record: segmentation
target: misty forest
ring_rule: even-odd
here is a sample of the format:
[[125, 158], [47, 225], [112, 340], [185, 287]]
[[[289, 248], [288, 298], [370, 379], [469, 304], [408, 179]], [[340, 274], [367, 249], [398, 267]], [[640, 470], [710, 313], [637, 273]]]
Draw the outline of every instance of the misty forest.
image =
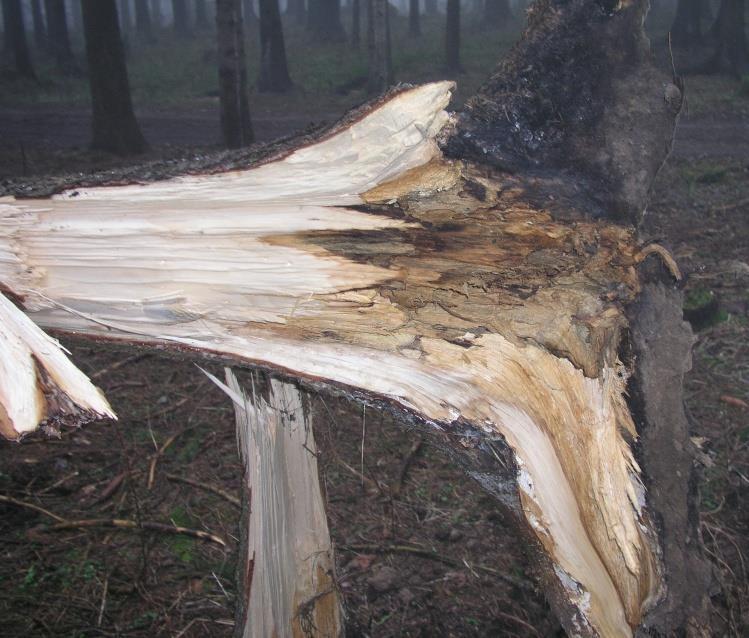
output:
[[749, 56], [746, 0], [0, 0], [0, 539], [1, 636], [203, 637], [744, 636], [749, 632]]

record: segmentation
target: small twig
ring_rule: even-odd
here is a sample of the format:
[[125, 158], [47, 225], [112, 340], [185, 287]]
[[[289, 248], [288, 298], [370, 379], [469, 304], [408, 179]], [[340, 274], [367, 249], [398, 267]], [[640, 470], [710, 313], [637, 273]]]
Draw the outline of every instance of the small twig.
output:
[[107, 599], [109, 577], [108, 575], [105, 579], [103, 586], [102, 598], [98, 616], [97, 621], [97, 627], [101, 627]]
[[414, 460], [417, 456], [422, 448], [423, 444], [423, 437], [420, 437], [414, 441], [409, 450], [402, 464], [399, 476], [399, 479], [393, 494], [396, 498], [401, 492], [409, 470]]
[[145, 358], [153, 356], [153, 354], [148, 352], [141, 352], [114, 363], [101, 369], [89, 376], [89, 380], [94, 380], [104, 376], [114, 371], [133, 363], [140, 361]]
[[214, 543], [226, 547], [226, 542], [218, 536], [204, 531], [150, 521], [137, 521], [126, 519], [85, 519], [83, 520], [64, 520], [58, 523], [42, 527], [41, 531], [59, 531], [73, 529], [81, 529], [95, 527], [113, 527], [119, 529], [141, 529], [173, 534], [185, 535]]
[[150, 463], [147, 484], [147, 489], [151, 490], [154, 484], [156, 467], [159, 459], [177, 438], [179, 436], [191, 428], [186, 428], [181, 431], [174, 434], [169, 437], [156, 452], [152, 457]]
[[197, 481], [176, 475], [167, 473], [166, 478], [171, 481], [183, 483], [202, 490], [208, 491], [217, 495], [239, 508], [241, 507], [240, 499], [217, 487], [205, 483], [201, 483]]
[[39, 506], [4, 495], [0, 495], [0, 502], [5, 502], [24, 508], [36, 511], [60, 522], [64, 522], [65, 519]]

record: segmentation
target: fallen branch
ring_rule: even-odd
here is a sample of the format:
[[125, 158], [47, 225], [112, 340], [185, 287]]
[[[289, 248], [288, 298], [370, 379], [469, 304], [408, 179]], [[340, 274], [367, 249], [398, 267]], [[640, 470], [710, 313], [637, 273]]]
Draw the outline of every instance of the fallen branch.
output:
[[174, 482], [183, 483], [202, 490], [210, 492], [222, 498], [238, 508], [241, 508], [241, 503], [238, 498], [219, 488], [211, 485], [203, 483], [184, 477], [172, 474], [166, 474], [167, 479]]
[[14, 505], [41, 513], [60, 522], [64, 522], [65, 519], [39, 506], [4, 495], [0, 495], [0, 502], [10, 503]]

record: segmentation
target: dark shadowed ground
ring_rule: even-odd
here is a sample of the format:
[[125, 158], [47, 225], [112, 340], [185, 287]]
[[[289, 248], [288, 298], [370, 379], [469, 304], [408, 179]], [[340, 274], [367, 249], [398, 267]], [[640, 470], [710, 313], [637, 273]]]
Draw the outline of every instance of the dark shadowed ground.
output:
[[[226, 497], [179, 482], [182, 477], [236, 496], [240, 473], [230, 404], [189, 360], [65, 340], [77, 364], [100, 384], [121, 418], [117, 423], [95, 423], [52, 440], [34, 435], [18, 445], [0, 441], [0, 493], [41, 509], [0, 503], [0, 619], [2, 636], [229, 636], [232, 632], [238, 510]], [[315, 395], [316, 431], [331, 529], [337, 549], [337, 571], [351, 636], [556, 636], [562, 632], [530, 580], [524, 552], [492, 498], [487, 497], [426, 440], [383, 415], [334, 398]], [[716, 569], [715, 635], [746, 635], [749, 606], [745, 560], [749, 546], [748, 492], [749, 484], [749, 99], [736, 81], [703, 77], [688, 78], [689, 108], [679, 129], [674, 157], [661, 173], [644, 231], [670, 247], [687, 274], [687, 312], [698, 329], [693, 370], [687, 381], [688, 404], [704, 454], [700, 460], [701, 534]], [[95, 170], [123, 164], [123, 160], [85, 151], [88, 127], [86, 106], [79, 101], [14, 103], [6, 97], [0, 107], [0, 178]], [[138, 113], [152, 148], [149, 159], [209, 152], [218, 137], [214, 98], [204, 96], [165, 105], [143, 104]], [[361, 98], [357, 92], [332, 98], [298, 92], [288, 99], [253, 97], [257, 137], [268, 140], [320, 120], [330, 120]], [[113, 518], [176, 524], [217, 535], [226, 545], [153, 531], [87, 527], [50, 532], [53, 515], [70, 520]], [[467, 79], [470, 86], [483, 67], [477, 65]]]

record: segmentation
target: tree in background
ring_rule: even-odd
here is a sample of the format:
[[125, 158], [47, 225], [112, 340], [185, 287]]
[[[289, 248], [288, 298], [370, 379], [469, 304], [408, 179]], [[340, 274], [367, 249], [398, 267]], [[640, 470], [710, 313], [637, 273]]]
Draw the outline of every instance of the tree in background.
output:
[[83, 19], [93, 116], [92, 125], [93, 133], [92, 148], [111, 152], [121, 155], [130, 155], [143, 152], [147, 147], [133, 110], [123, 44], [118, 19], [116, 0], [82, 0]]
[[47, 46], [47, 36], [46, 29], [42, 7], [41, 0], [31, 0], [31, 6], [33, 25], [34, 37], [35, 45], [38, 50], [44, 50]]
[[701, 19], [702, 11], [702, 0], [678, 0], [675, 16], [670, 30], [672, 42], [675, 46], [683, 47], [699, 45], [702, 41]]
[[351, 44], [353, 48], [358, 49], [360, 45], [361, 37], [361, 0], [352, 0], [351, 4], [352, 12]]
[[711, 72], [727, 72], [739, 78], [749, 73], [749, 48], [747, 44], [745, 25], [745, 0], [722, 0], [716, 20], [711, 30], [715, 45], [715, 51], [707, 66], [707, 70]]
[[340, 13], [340, 0], [309, 0], [308, 17], [308, 28], [319, 42], [340, 42], [346, 40], [346, 35], [341, 22]]
[[153, 36], [152, 22], [151, 17], [151, 12], [149, 7], [148, 0], [135, 0], [135, 16], [136, 28], [141, 37], [147, 40], [151, 40]]
[[76, 33], [83, 33], [83, 23], [81, 3], [80, 0], [72, 0], [71, 9], [71, 32]]
[[260, 17], [260, 67], [257, 87], [259, 91], [283, 92], [289, 89], [292, 85], [288, 70], [282, 24], [278, 0], [259, 0]]
[[248, 33], [252, 33], [255, 26], [258, 21], [258, 17], [255, 11], [254, 0], [242, 0], [241, 4], [243, 23], [243, 30]]
[[162, 5], [161, 0], [151, 0], [150, 8], [151, 12], [152, 24], [158, 29], [162, 27], [163, 23], [163, 16]]
[[297, 25], [303, 25], [306, 23], [307, 15], [305, 3], [305, 0], [289, 0], [287, 6], [287, 13], [294, 21]]
[[195, 24], [198, 29], [206, 29], [209, 25], [207, 6], [206, 0], [195, 0], [194, 5]]
[[57, 67], [63, 71], [70, 72], [77, 70], [77, 67], [70, 42], [67, 22], [67, 18], [64, 0], [45, 0], [45, 5], [47, 21], [47, 33], [49, 49], [55, 60]]
[[430, 16], [436, 15], [438, 11], [437, 6], [437, 0], [425, 0], [425, 13]]
[[391, 57], [388, 0], [368, 0], [368, 80], [367, 87], [370, 94], [383, 93], [393, 82], [393, 77]]
[[172, 0], [173, 22], [174, 31], [179, 36], [185, 36], [189, 34], [189, 20], [186, 0]]
[[29, 51], [20, 0], [2, 0], [4, 24], [4, 29], [7, 45], [10, 49], [14, 58], [15, 66], [19, 74], [29, 78], [36, 79]]
[[512, 12], [510, 7], [509, 0], [485, 0], [483, 8], [483, 22], [484, 26], [493, 27], [505, 27], [512, 18]]
[[420, 20], [420, 0], [409, 0], [409, 27], [408, 34], [413, 37], [418, 37], [421, 35]]
[[132, 17], [132, 13], [130, 4], [130, 0], [119, 0], [119, 12], [121, 33], [126, 34], [131, 30], [133, 22]]
[[460, 0], [447, 0], [446, 13], [445, 62], [446, 70], [450, 73], [458, 73], [461, 71], [460, 58]]
[[242, 6], [240, 0], [217, 0], [216, 5], [217, 36], [219, 60], [218, 66], [219, 80], [220, 120], [225, 145], [230, 148], [237, 148], [251, 144], [254, 140], [249, 107], [249, 96], [244, 48], [244, 40], [242, 14]]

